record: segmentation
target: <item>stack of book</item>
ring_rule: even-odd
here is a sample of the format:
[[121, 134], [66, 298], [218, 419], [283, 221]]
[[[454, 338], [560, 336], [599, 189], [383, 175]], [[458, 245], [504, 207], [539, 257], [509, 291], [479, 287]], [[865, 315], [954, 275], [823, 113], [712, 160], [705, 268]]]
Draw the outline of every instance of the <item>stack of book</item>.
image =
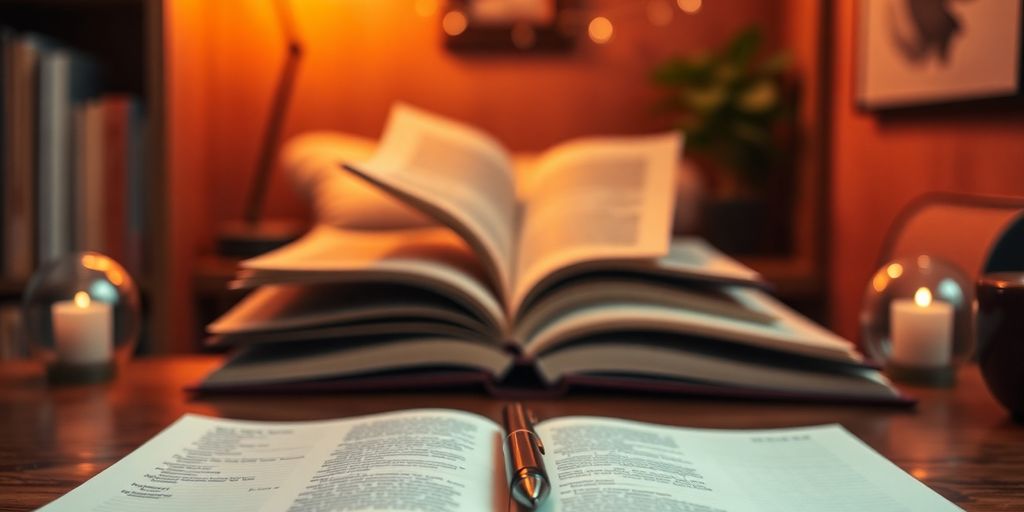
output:
[[846, 341], [771, 298], [760, 275], [697, 238], [672, 238], [673, 179], [682, 144], [679, 134], [573, 140], [548, 150], [533, 163], [528, 186], [518, 188], [508, 153], [492, 138], [471, 127], [402, 104], [394, 109], [375, 156], [364, 162], [337, 163], [337, 173], [352, 173], [437, 220], [435, 225], [393, 230], [354, 230], [321, 225], [288, 246], [243, 262], [235, 285], [255, 290], [209, 327], [211, 345], [237, 347], [237, 354], [196, 387], [206, 391], [393, 389], [432, 386], [481, 385], [495, 394], [558, 393], [577, 387], [773, 398], [905, 403], [905, 399]]
[[123, 262], [131, 270], [138, 271], [141, 259], [143, 198], [142, 137], [143, 116], [135, 96], [103, 91], [103, 71], [94, 59], [45, 36], [22, 33], [0, 28], [0, 161], [2, 200], [0, 231], [0, 278], [8, 282], [24, 282], [38, 265], [76, 250], [99, 250]]

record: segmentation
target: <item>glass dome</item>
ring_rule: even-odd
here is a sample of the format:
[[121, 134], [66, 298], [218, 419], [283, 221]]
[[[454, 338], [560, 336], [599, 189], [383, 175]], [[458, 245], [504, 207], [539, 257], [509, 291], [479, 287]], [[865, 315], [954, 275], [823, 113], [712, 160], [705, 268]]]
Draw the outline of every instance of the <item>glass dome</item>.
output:
[[131, 357], [140, 332], [140, 300], [135, 281], [121, 265], [108, 256], [95, 252], [78, 252], [40, 266], [30, 280], [22, 301], [26, 331], [34, 356], [44, 362], [51, 380], [62, 382], [89, 382], [109, 379], [115, 372], [117, 365]]
[[873, 275], [866, 289], [860, 316], [863, 346], [870, 357], [883, 364], [893, 378], [928, 384], [948, 384], [952, 382], [954, 366], [968, 357], [974, 346], [973, 312], [974, 306], [974, 288], [966, 274], [956, 266], [941, 259], [924, 255], [905, 257], [886, 263]]

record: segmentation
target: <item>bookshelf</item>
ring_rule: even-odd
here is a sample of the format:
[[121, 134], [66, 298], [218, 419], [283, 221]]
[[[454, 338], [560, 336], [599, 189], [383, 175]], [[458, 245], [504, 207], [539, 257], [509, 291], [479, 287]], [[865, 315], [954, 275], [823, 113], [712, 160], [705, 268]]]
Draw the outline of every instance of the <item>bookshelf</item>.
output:
[[[146, 120], [141, 137], [145, 153], [141, 164], [144, 184], [142, 188], [143, 220], [142, 270], [136, 276], [143, 294], [146, 317], [140, 351], [159, 351], [166, 343], [162, 335], [170, 321], [170, 305], [165, 295], [159, 292], [166, 284], [169, 213], [166, 186], [164, 72], [163, 55], [163, 2], [159, 0], [0, 0], [0, 25], [21, 32], [36, 33], [88, 54], [96, 61], [103, 93], [127, 93], [137, 97]], [[20, 280], [0, 279], [0, 302], [9, 303], [18, 301], [25, 283]]]

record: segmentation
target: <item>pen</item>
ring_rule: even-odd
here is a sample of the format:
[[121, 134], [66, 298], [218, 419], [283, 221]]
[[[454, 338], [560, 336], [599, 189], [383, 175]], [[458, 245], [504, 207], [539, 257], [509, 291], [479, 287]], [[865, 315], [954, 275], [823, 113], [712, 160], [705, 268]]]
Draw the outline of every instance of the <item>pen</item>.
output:
[[503, 416], [506, 433], [511, 494], [517, 502], [531, 509], [536, 508], [549, 492], [550, 484], [543, 462], [544, 447], [542, 441], [534, 430], [532, 414], [519, 402], [506, 405]]

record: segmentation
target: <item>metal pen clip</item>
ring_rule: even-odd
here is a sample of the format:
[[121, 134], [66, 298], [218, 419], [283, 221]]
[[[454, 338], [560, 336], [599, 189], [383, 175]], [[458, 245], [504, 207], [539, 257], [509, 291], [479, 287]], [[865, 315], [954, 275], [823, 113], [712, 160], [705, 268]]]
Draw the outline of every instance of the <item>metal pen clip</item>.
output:
[[537, 508], [550, 492], [550, 483], [543, 460], [544, 450], [543, 441], [534, 429], [533, 416], [521, 403], [512, 403], [505, 407], [503, 416], [508, 452], [508, 472], [510, 479], [510, 492], [515, 501], [531, 509]]

